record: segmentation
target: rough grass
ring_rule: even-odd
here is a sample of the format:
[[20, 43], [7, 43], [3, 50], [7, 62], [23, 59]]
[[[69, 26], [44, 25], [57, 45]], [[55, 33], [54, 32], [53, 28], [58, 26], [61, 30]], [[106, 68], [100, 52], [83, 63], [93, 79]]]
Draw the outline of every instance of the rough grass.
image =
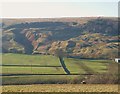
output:
[[66, 75], [45, 75], [37, 76], [39, 75], [35, 76], [37, 75], [31, 75], [29, 76], [3, 76], [2, 79], [2, 84], [5, 85], [16, 85], [21, 84], [25, 85], [28, 84], [72, 84], [81, 83], [81, 82], [84, 77], [85, 76], [73, 75], [68, 75], [70, 76]]
[[53, 84], [49, 85], [47, 84], [43, 84], [45, 85], [17, 85], [11, 86], [13, 85], [9, 86], [3, 86], [2, 88], [3, 92], [118, 92], [118, 85], [108, 85], [110, 84], [106, 85], [102, 85], [104, 84], [98, 85], [100, 84], [94, 85], [84, 85], [76, 84], [78, 85], [70, 84], [61, 84], [63, 85], [55, 84], [57, 85]]

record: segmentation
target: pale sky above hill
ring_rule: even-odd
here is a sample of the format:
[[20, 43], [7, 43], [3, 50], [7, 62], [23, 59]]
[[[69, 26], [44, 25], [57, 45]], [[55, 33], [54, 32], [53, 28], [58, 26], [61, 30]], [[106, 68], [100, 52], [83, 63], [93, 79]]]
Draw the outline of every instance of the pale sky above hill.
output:
[[[45, 0], [46, 2], [3, 2], [1, 5], [2, 12], [1, 13], [1, 17], [8, 18], [24, 18], [28, 17], [35, 18], [47, 18], [64, 17], [93, 17], [100, 16], [113, 17], [117, 17], [118, 15], [118, 4], [117, 0], [114, 1], [116, 2], [76, 2], [80, 0], [74, 0], [74, 3], [73, 0], [69, 0], [72, 2], [68, 2], [66, 1], [68, 0], [63, 0], [67, 2], [48, 2]], [[55, 0], [51, 0], [53, 1]], [[101, 0], [97, 0], [99, 1]], [[115, 0], [112, 0], [113, 1]]]
[[5, 2], [119, 2], [119, 0], [8, 0], [10, 1], [6, 0], [0, 0], [0, 1]]

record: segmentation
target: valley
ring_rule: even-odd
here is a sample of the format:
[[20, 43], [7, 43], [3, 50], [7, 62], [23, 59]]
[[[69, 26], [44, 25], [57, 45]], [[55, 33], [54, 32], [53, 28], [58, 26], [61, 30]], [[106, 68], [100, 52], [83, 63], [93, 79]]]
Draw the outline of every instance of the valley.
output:
[[17, 20], [11, 19], [3, 19], [3, 33], [2, 37], [3, 45], [2, 44], [3, 53], [11, 53], [9, 52], [16, 53], [35, 54], [47, 54], [54, 55], [56, 50], [61, 49], [67, 54], [67, 57], [83, 58], [102, 59], [113, 59], [118, 56], [118, 41], [119, 43], [118, 36], [118, 32], [117, 27], [118, 21], [117, 23], [117, 18], [101, 18], [97, 17], [99, 18], [68, 18], [72, 20], [66, 21], [65, 18], [57, 19], [38, 19], [38, 21], [36, 21], [37, 19], [32, 20], [28, 19], [22, 20], [24, 19], [15, 19]]

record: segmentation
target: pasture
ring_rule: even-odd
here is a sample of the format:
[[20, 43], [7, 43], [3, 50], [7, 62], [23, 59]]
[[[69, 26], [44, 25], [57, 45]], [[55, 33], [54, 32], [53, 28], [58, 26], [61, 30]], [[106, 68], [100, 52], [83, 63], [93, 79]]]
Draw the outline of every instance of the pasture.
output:
[[61, 83], [61, 84], [66, 83], [78, 83], [76, 82], [77, 80], [79, 84], [87, 75], [95, 74], [93, 75], [106, 73], [108, 70], [108, 65], [114, 61], [106, 60], [92, 60], [82, 59], [68, 58], [64, 58], [65, 63], [71, 74], [72, 75], [66, 75], [66, 74], [61, 66], [59, 59], [57, 57], [50, 55], [33, 55], [17, 54], [9, 53], [7, 54], [3, 54], [2, 57], [2, 67], [3, 83], [4, 85], [11, 84], [37, 84], [44, 83], [48, 84]]

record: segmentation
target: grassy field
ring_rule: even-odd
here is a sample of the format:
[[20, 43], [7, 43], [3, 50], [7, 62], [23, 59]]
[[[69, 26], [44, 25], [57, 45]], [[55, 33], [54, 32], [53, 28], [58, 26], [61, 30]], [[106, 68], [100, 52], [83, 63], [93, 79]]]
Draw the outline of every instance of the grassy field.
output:
[[[58, 58], [54, 56], [48, 55], [31, 55], [15, 54], [3, 54], [2, 56], [3, 74], [26, 73], [26, 74], [30, 73], [35, 74], [65, 74], [65, 73], [62, 68], [61, 66]], [[104, 60], [85, 60], [79, 59], [65, 58], [65, 63], [67, 67], [70, 71], [73, 74], [77, 73], [81, 74], [94, 73], [92, 72], [96, 73], [100, 73], [105, 72], [107, 71], [107, 67], [106, 67], [110, 61]]]
[[11, 64], [15, 65], [13, 64], [24, 65], [32, 65], [30, 64], [35, 65], [41, 65], [50, 66], [48, 65], [53, 66], [60, 66], [60, 63], [58, 63], [59, 61], [60, 60], [56, 57], [49, 55], [33, 55], [19, 54], [14, 54], [11, 53], [7, 54], [2, 54], [3, 64], [13, 65]]
[[84, 85], [76, 84], [78, 85], [72, 84], [66, 84], [58, 85], [60, 84], [54, 85], [56, 84], [47, 85], [49, 84], [46, 84], [42, 85], [23, 85], [7, 86], [3, 86], [2, 88], [2, 92], [118, 92], [118, 85], [108, 85], [110, 84], [106, 85], [101, 84], [93, 85]]
[[[80, 59], [68, 58], [64, 58], [65, 63], [67, 67], [72, 75], [64, 75], [66, 74], [61, 66], [61, 65], [58, 58], [54, 56], [48, 55], [32, 55], [18, 54], [14, 54], [10, 53], [8, 54], [3, 54], [2, 57], [2, 74], [4, 75], [3, 78], [3, 84], [29, 84], [46, 83], [77, 83], [74, 81], [78, 81], [79, 84], [86, 76], [84, 75], [95, 74], [99, 74], [106, 73], [108, 70], [108, 65], [114, 61], [106, 60], [92, 60]], [[78, 75], [79, 74], [81, 75]]]
[[102, 73], [107, 72], [107, 68], [108, 64], [112, 62], [113, 61], [105, 60], [92, 60], [78, 59], [69, 58], [65, 58], [65, 62], [67, 66], [70, 70], [72, 73], [77, 73], [78, 72], [83, 74], [96, 73]]
[[[38, 67], [31, 67], [33, 68], [29, 67], [10, 67], [6, 66], [8, 67], [4, 66], [3, 68], [3, 72], [1, 73], [6, 74], [52, 74], [50, 73], [55, 74], [62, 74], [60, 73], [64, 74], [64, 70], [63, 72], [62, 68], [61, 68], [57, 67], [59, 68], [55, 67], [40, 67], [42, 68]], [[56, 71], [56, 72], [55, 73], [55, 71]]]

